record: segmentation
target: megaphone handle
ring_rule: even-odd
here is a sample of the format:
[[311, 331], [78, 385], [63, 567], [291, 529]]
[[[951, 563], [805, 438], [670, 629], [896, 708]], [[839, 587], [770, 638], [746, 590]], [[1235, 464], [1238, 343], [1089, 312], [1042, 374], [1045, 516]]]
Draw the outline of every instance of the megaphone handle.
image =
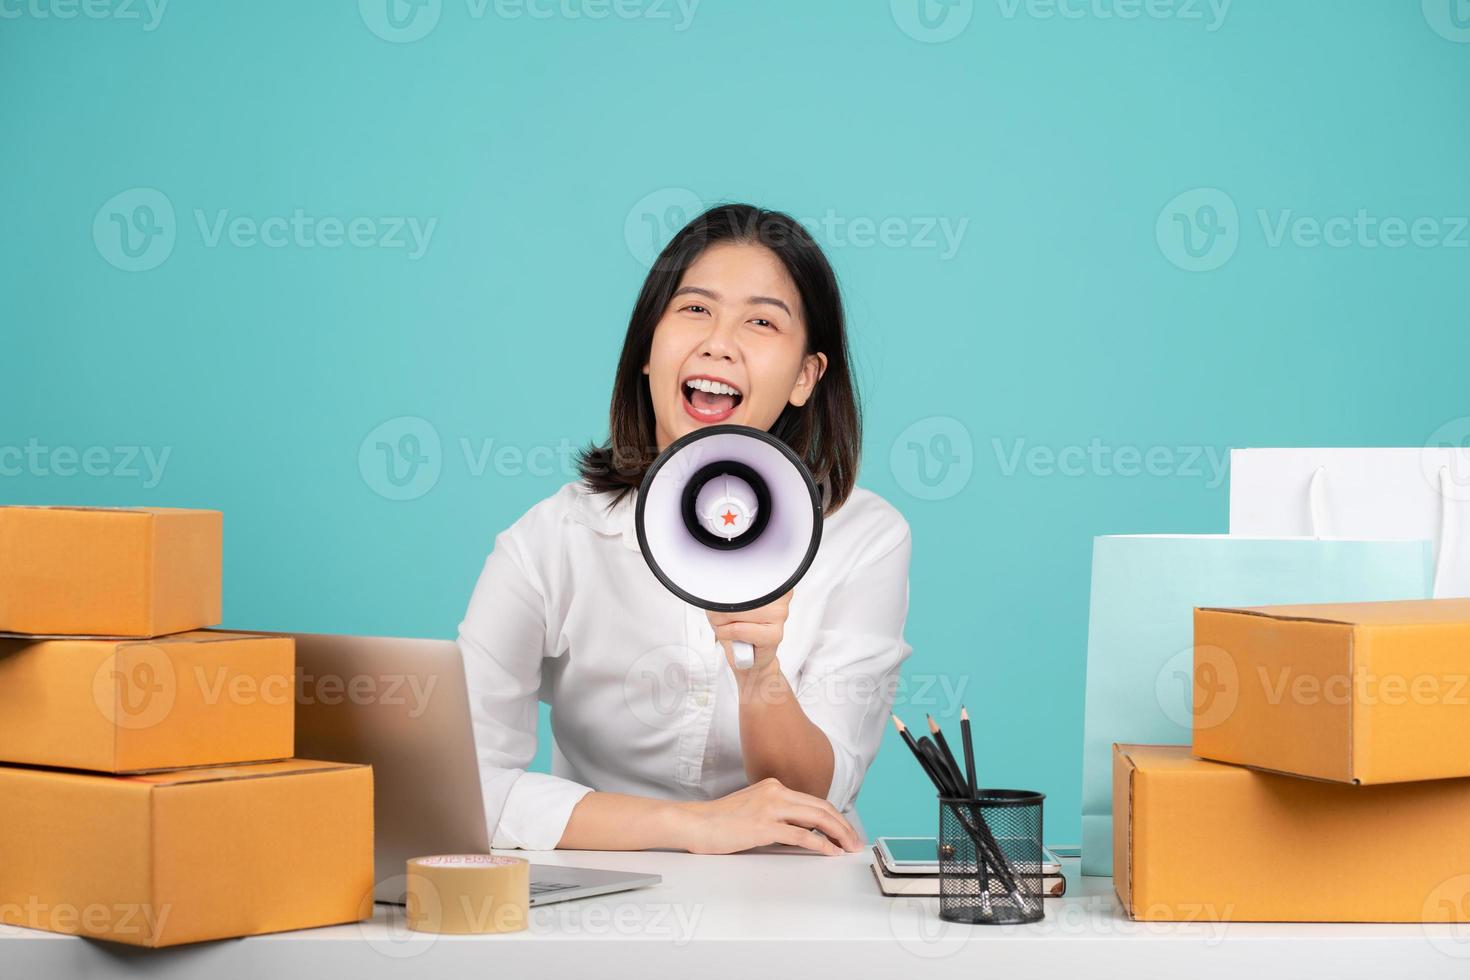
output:
[[735, 666], [741, 669], [750, 669], [754, 663], [754, 649], [753, 644], [743, 641], [731, 641], [731, 648]]

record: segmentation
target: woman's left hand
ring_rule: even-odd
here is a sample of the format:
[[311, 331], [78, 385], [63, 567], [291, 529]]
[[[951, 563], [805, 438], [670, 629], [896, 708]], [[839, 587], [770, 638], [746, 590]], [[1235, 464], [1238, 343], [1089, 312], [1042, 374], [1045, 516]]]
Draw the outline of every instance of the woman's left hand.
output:
[[[753, 609], [735, 613], [707, 611], [709, 621], [732, 669], [739, 676], [752, 673], [761, 674], [774, 665], [778, 646], [783, 637], [789, 606], [794, 590], [789, 591], [769, 604]], [[747, 670], [735, 666], [730, 641], [746, 641], [754, 646], [754, 665]]]

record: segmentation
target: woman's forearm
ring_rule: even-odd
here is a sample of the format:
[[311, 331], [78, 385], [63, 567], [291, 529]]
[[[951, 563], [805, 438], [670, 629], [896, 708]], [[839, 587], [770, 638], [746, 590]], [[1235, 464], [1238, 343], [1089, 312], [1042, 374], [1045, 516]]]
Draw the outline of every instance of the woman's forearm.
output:
[[595, 791], [584, 795], [574, 808], [557, 846], [561, 848], [597, 850], [637, 850], [655, 848], [687, 849], [688, 807], [678, 802], [616, 793]]
[[809, 720], [779, 667], [779, 661], [774, 659], [765, 667], [748, 671], [740, 680], [740, 701], [739, 718], [744, 769], [751, 784], [772, 776], [788, 787], [818, 798], [825, 798], [830, 788], [834, 769], [834, 758], [831, 743], [823, 731]]

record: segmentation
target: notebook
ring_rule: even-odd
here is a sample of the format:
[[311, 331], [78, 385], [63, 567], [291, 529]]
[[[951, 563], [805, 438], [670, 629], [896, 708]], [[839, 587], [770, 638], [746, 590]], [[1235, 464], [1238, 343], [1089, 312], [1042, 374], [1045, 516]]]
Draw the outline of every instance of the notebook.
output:
[[[870, 866], [881, 894], [892, 897], [903, 896], [937, 897], [940, 893], [940, 876], [936, 874], [918, 873], [893, 873], [883, 864], [878, 847], [873, 846], [874, 859]], [[1061, 897], [1066, 892], [1066, 879], [1059, 869], [1061, 864], [1048, 849], [1044, 861], [1044, 867], [1058, 867], [1057, 873], [1044, 873], [1042, 880], [1042, 892], [1045, 897]]]

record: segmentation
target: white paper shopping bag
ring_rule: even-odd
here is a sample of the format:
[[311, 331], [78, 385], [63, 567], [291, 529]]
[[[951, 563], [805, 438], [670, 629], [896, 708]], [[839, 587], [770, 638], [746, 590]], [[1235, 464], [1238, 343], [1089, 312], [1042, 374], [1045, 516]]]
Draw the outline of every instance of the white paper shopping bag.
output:
[[1452, 445], [1432, 445], [1418, 448], [1264, 448], [1231, 450], [1229, 503], [1231, 534], [1330, 537], [1389, 540], [1427, 539], [1434, 544], [1434, 597], [1470, 597], [1470, 448]]

